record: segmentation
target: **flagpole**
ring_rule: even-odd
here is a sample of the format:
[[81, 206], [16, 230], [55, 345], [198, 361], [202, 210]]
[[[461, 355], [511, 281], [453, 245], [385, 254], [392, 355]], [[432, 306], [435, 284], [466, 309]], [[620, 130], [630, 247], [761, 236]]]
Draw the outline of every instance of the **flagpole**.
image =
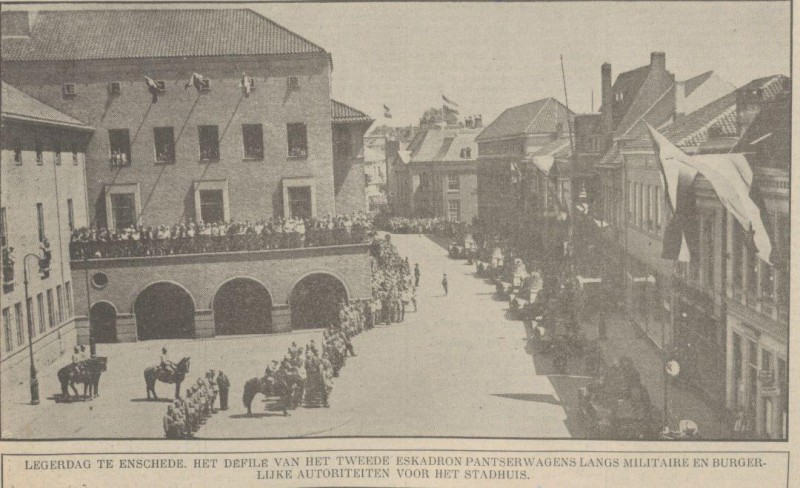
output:
[[563, 55], [560, 55], [562, 77], [565, 99], [565, 106], [567, 109], [567, 122], [570, 141], [571, 162], [570, 167], [570, 172], [569, 199], [567, 213], [569, 219], [568, 232], [569, 257], [571, 257], [573, 252], [573, 244], [574, 224], [572, 216], [573, 212], [574, 194], [574, 169], [576, 162], [575, 151], [571, 126], [569, 118], [569, 106], [563, 59]]

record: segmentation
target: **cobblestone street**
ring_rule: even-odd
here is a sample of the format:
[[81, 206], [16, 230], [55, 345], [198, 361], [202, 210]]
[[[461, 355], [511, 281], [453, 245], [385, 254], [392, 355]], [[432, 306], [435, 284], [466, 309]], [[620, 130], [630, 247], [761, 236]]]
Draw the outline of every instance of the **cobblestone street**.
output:
[[[41, 405], [29, 406], [27, 383], [4, 388], [2, 428], [6, 436], [17, 438], [162, 438], [161, 419], [166, 403], [146, 401], [143, 369], [158, 362], [159, 349], [166, 344], [173, 359], [191, 355], [190, 381], [209, 368], [222, 369], [231, 380], [230, 410], [214, 415], [196, 435], [205, 438], [244, 438], [322, 436], [386, 436], [570, 437], [583, 435], [574, 416], [575, 390], [587, 380], [579, 377], [538, 377], [535, 364], [525, 349], [525, 330], [522, 322], [506, 319], [507, 302], [495, 300], [493, 285], [474, 276], [474, 267], [447, 258], [446, 251], [428, 238], [415, 235], [392, 236], [401, 254], [420, 264], [423, 273], [418, 294], [419, 311], [406, 313], [406, 321], [365, 332], [353, 340], [358, 357], [350, 358], [334, 385], [330, 409], [298, 408], [288, 417], [265, 410], [261, 395], [254, 402], [254, 417], [247, 417], [241, 402], [242, 386], [247, 379], [262, 374], [268, 360], [281, 358], [292, 340], [302, 345], [314, 337], [319, 344], [321, 333], [314, 331], [268, 336], [231, 337], [202, 340], [148, 341], [131, 344], [98, 345], [98, 354], [109, 357], [108, 371], [102, 378], [98, 400], [57, 405], [52, 396], [59, 391], [55, 373], [67, 358], [40, 371]], [[171, 398], [175, 387], [160, 383], [155, 387], [160, 397]], [[440, 283], [443, 271], [449, 275], [450, 294], [445, 298]]]

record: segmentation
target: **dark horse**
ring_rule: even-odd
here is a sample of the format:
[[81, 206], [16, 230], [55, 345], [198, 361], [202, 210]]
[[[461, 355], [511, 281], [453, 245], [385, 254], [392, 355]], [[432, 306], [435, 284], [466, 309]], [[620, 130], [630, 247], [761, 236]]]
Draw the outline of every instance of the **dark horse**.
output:
[[66, 399], [70, 397], [68, 388], [72, 388], [74, 395], [78, 397], [78, 393], [75, 387], [76, 383], [83, 384], [84, 388], [83, 396], [86, 397], [90, 396], [95, 397], [99, 396], [99, 380], [102, 373], [107, 370], [107, 357], [94, 357], [85, 360], [80, 363], [80, 372], [76, 372], [74, 365], [69, 365], [62, 368], [56, 373], [61, 386], [61, 390], [62, 398]]
[[260, 393], [267, 397], [277, 397], [280, 401], [280, 407], [284, 415], [288, 415], [287, 409], [296, 407], [300, 400], [296, 400], [298, 391], [302, 394], [304, 388], [302, 378], [291, 377], [277, 377], [273, 383], [267, 381], [266, 377], [258, 377], [252, 378], [245, 383], [243, 395], [243, 403], [248, 411], [248, 415], [252, 415], [251, 408], [252, 401], [256, 394]]
[[147, 394], [147, 398], [151, 400], [151, 392], [153, 399], [158, 399], [155, 390], [155, 386], [156, 380], [166, 383], [176, 385], [175, 392], [175, 398], [180, 398], [180, 385], [189, 371], [190, 361], [190, 357], [184, 357], [181, 361], [177, 363], [174, 373], [159, 366], [153, 366], [144, 370], [144, 376], [146, 384]]

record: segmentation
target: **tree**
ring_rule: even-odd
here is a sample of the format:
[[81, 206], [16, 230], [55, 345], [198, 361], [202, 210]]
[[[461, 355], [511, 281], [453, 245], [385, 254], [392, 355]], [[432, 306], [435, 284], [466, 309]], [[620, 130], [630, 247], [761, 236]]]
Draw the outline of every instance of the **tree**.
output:
[[[442, 122], [443, 112], [443, 108], [432, 107], [424, 112], [420, 120], [420, 127], [427, 127]], [[458, 113], [454, 110], [446, 112], [445, 117], [445, 122], [449, 125], [460, 125], [458, 118]]]

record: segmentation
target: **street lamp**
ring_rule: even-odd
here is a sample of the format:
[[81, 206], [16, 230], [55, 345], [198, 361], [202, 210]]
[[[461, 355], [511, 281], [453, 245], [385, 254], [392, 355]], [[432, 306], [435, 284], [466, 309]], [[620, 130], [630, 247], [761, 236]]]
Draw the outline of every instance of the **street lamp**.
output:
[[[26, 310], [27, 314], [27, 320], [29, 344], [30, 368], [30, 383], [31, 405], [39, 405], [39, 392], [37, 374], [34, 361], [32, 344], [33, 334], [33, 328], [31, 314], [32, 306]], [[24, 289], [26, 307], [29, 302], [28, 283], [27, 261], [29, 257], [33, 257], [39, 260], [40, 258], [37, 254], [29, 253], [23, 259]]]

